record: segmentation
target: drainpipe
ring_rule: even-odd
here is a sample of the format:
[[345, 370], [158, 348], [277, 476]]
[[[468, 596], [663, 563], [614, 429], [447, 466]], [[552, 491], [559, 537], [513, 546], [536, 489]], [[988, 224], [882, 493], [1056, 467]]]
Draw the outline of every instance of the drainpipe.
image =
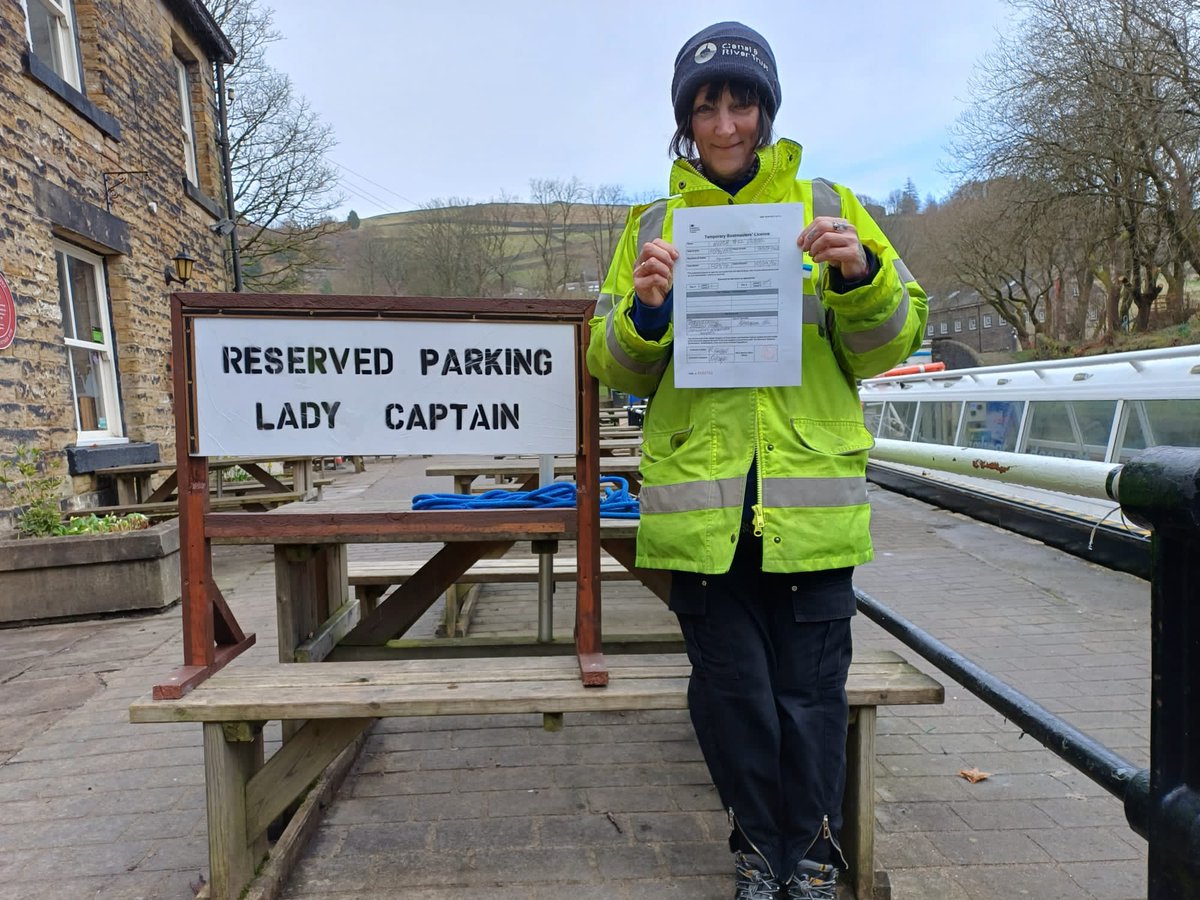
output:
[[228, 123], [225, 80], [224, 75], [224, 62], [218, 61], [216, 65], [216, 77], [218, 100], [221, 158], [226, 198], [226, 213], [233, 225], [229, 235], [231, 259], [234, 285], [234, 292], [243, 292], [243, 282], [238, 237], [236, 227], [237, 219], [234, 203], [234, 190], [232, 182], [232, 172], [228, 131]]

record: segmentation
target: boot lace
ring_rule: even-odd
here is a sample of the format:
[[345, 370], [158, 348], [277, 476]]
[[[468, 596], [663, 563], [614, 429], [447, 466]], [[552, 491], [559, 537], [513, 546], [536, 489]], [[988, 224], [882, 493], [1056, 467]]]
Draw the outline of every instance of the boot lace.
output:
[[737, 875], [737, 888], [734, 900], [775, 900], [778, 896], [779, 884], [769, 873], [759, 868], [744, 854], [738, 853], [735, 858], [735, 867]]

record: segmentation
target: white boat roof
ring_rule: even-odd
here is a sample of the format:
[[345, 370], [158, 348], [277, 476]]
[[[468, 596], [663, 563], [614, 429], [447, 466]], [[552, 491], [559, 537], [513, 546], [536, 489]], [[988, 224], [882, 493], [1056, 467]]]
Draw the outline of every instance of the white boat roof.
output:
[[866, 379], [860, 383], [860, 397], [863, 401], [996, 400], [1095, 400], [1200, 399], [1200, 345], [1183, 346], [1070, 359], [948, 370], [939, 372]]

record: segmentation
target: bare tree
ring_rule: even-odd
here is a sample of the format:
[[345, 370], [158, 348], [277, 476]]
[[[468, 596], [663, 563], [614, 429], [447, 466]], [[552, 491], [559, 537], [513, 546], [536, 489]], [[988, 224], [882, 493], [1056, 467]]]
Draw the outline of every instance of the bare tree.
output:
[[431, 296], [486, 296], [505, 292], [507, 278], [515, 259], [512, 239], [514, 203], [506, 194], [488, 204], [475, 204], [463, 198], [436, 199], [424, 205], [419, 220], [408, 226], [407, 238], [410, 242], [413, 258], [411, 286], [416, 293]]
[[594, 221], [588, 225], [587, 235], [593, 251], [597, 281], [603, 281], [614, 254], [616, 245], [623, 228], [630, 204], [621, 185], [603, 184], [585, 189], [586, 198], [592, 207], [591, 211]]
[[572, 263], [569, 246], [577, 205], [585, 196], [585, 189], [576, 176], [569, 181], [554, 179], [531, 179], [530, 184], [534, 218], [529, 234], [536, 246], [542, 265], [541, 291], [544, 296], [551, 296], [561, 291], [565, 283], [573, 279]]
[[1107, 317], [1113, 331], [1137, 309], [1136, 324], [1146, 327], [1166, 269], [1174, 298], [1168, 309], [1175, 318], [1185, 314], [1181, 281], [1173, 287], [1185, 261], [1200, 270], [1200, 220], [1196, 213], [1200, 169], [1200, 4], [1175, 0], [1009, 0], [1026, 15], [1023, 24], [983, 64], [973, 85], [975, 103], [959, 124], [953, 154], [964, 162], [959, 174], [978, 181], [1000, 178], [1020, 179], [1050, 186], [1056, 197], [1089, 199], [1090, 219], [1099, 232], [1083, 244], [1109, 247], [1106, 261], [1095, 260], [1095, 276], [1107, 281], [1112, 302]]
[[236, 50], [237, 59], [226, 71], [226, 85], [229, 92], [229, 134], [234, 200], [247, 288], [278, 291], [296, 288], [310, 268], [323, 261], [323, 236], [344, 227], [330, 216], [342, 199], [337, 189], [338, 175], [325, 156], [335, 144], [333, 131], [294, 90], [289, 77], [265, 63], [265, 48], [281, 36], [272, 26], [272, 10], [255, 0], [206, 0], [207, 7]]

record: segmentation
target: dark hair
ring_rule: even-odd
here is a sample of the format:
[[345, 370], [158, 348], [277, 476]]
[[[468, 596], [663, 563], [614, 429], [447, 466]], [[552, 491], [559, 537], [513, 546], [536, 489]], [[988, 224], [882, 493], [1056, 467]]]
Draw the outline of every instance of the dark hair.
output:
[[[758, 131], [756, 149], [769, 145], [773, 139], [773, 122], [770, 114], [760, 100], [757, 86], [749, 82], [738, 80], [725, 80], [710, 82], [706, 87], [705, 99], [709, 102], [718, 101], [727, 87], [735, 102], [739, 104], [751, 103], [759, 107]], [[689, 101], [687, 114], [675, 130], [669, 145], [670, 152], [680, 158], [692, 158], [695, 153], [695, 146], [692, 125], [691, 101]]]

